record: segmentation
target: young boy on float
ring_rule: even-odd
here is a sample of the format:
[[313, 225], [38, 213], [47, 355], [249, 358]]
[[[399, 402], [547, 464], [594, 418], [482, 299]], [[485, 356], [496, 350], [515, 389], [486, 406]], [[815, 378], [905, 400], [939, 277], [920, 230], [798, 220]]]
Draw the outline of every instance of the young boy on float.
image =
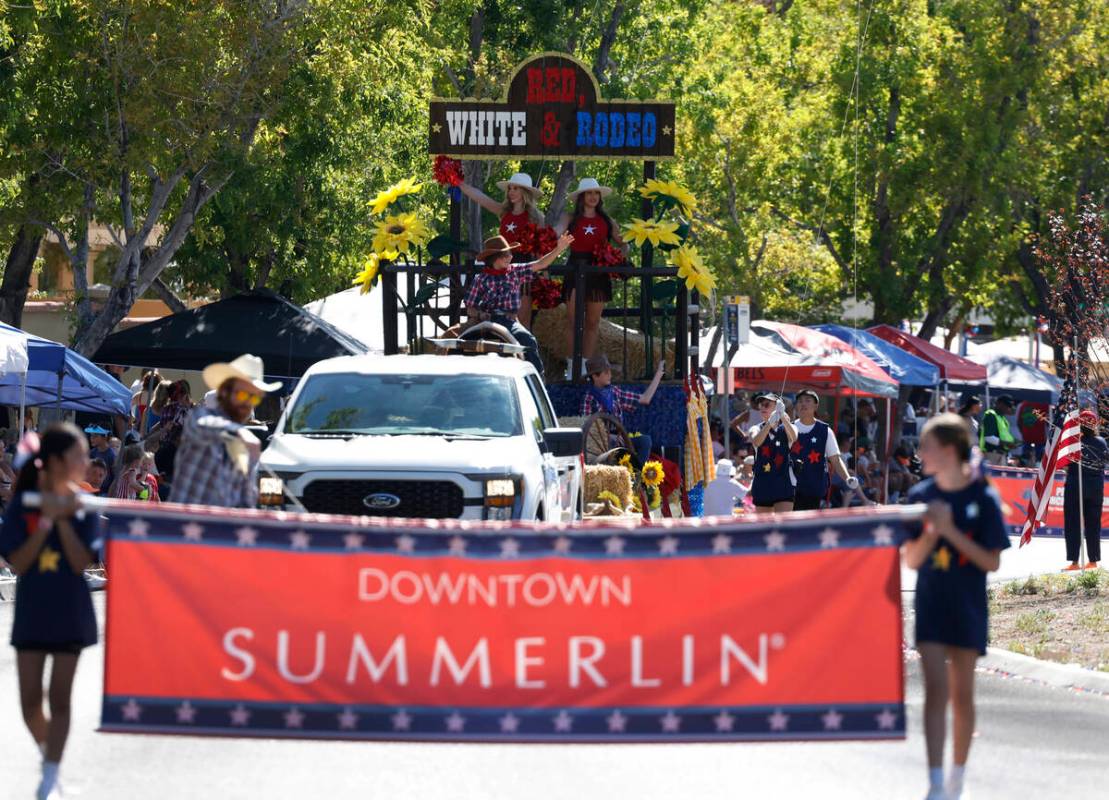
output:
[[[539, 226], [544, 224], [543, 216], [536, 207], [536, 203], [541, 194], [529, 175], [521, 172], [513, 175], [506, 181], [499, 181], [495, 184], [504, 192], [504, 200], [499, 202], [487, 195], [479, 189], [464, 182], [457, 185], [461, 192], [480, 206], [499, 217], [499, 233], [511, 245], [521, 245], [520, 235], [529, 224]], [[521, 302], [516, 315], [521, 325], [530, 327], [532, 307], [530, 281], [525, 281], [520, 286]], [[530, 260], [535, 254], [520, 250], [513, 254], [513, 261], [522, 263]]]
[[[653, 379], [644, 392], [639, 394], [612, 386], [612, 367], [606, 356], [602, 354], [586, 360], [585, 368], [589, 379], [589, 386], [582, 399], [579, 415], [586, 417], [603, 411], [617, 418], [625, 428], [629, 430], [624, 414], [633, 412], [638, 406], [645, 406], [650, 404], [657, 390], [663, 375], [665, 364], [660, 360]], [[649, 459], [653, 442], [649, 435], [643, 434], [633, 439], [636, 447], [636, 456], [641, 466]]]
[[487, 239], [476, 260], [484, 264], [484, 270], [474, 278], [466, 297], [466, 306], [470, 325], [485, 321], [491, 321], [505, 326], [526, 349], [526, 357], [535, 367], [541, 377], [545, 372], [539, 355], [538, 343], [533, 334], [518, 321], [517, 315], [520, 304], [521, 288], [533, 275], [546, 269], [575, 239], [571, 234], [562, 233], [554, 250], [535, 261], [512, 264], [512, 255], [517, 246], [509, 244], [502, 235]]
[[[582, 178], [577, 189], [568, 196], [573, 211], [564, 212], [554, 229], [560, 234], [567, 231], [574, 236], [568, 266], [584, 269], [585, 315], [582, 348], [583, 357], [588, 360], [595, 352], [603, 309], [613, 296], [612, 281], [608, 274], [595, 264], [594, 252], [598, 246], [610, 242], [622, 248], [623, 243], [617, 226], [604, 209], [603, 198], [611, 194], [613, 189], [600, 185], [594, 178]], [[571, 321], [566, 327], [568, 355], [573, 353], [574, 337], [573, 315], [576, 301], [573, 275], [568, 275], [563, 283], [562, 296], [567, 305]]]
[[829, 425], [815, 418], [815, 414], [819, 406], [819, 397], [815, 391], [804, 389], [796, 395], [795, 406], [798, 418], [794, 425], [798, 437], [791, 447], [796, 490], [793, 508], [795, 511], [820, 509], [829, 491], [829, 464], [833, 467], [852, 492], [859, 488], [859, 480], [850, 475], [842, 459], [837, 441]]
[[790, 449], [798, 438], [797, 431], [786, 412], [784, 402], [773, 393], [763, 393], [755, 396], [755, 403], [763, 422], [748, 429], [748, 437], [755, 449], [754, 475], [751, 491], [751, 497], [757, 512], [762, 513], [792, 511], [796, 492], [790, 464]]
[[[976, 658], [986, 653], [988, 629], [986, 574], [999, 568], [1001, 551], [1010, 546], [1001, 511], [1001, 503], [995, 489], [971, 468], [972, 437], [969, 425], [959, 415], [947, 413], [929, 420], [921, 434], [919, 455], [928, 478], [909, 491], [908, 502], [928, 504], [923, 524], [915, 529], [903, 547], [905, 565], [918, 571], [914, 603], [916, 646], [920, 654], [925, 686], [924, 719], [930, 786], [926, 800], [961, 800], [966, 766], [975, 725], [974, 676]], [[943, 763], [947, 705], [953, 706], [953, 767], [945, 785]]]

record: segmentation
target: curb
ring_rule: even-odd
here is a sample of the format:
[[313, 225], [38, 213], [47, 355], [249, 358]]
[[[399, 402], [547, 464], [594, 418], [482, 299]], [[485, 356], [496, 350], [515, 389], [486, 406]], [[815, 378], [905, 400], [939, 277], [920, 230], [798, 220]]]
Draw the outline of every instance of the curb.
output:
[[1063, 664], [1038, 659], [995, 647], [989, 647], [986, 656], [980, 659], [979, 666], [983, 668], [1011, 674], [1015, 676], [1032, 680], [1048, 685], [1099, 694], [1109, 697], [1109, 674], [1084, 668], [1075, 664]]

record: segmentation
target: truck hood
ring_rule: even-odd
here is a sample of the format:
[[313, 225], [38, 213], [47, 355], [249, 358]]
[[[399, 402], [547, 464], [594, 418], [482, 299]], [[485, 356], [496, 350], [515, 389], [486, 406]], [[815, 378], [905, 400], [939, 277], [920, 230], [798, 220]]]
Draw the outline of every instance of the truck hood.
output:
[[260, 461], [271, 470], [295, 472], [346, 470], [365, 472], [410, 470], [423, 472], [486, 473], [506, 474], [523, 470], [535, 457], [536, 445], [523, 436], [480, 439], [451, 439], [433, 436], [357, 436], [350, 439], [314, 438], [293, 434], [283, 434], [272, 437]]

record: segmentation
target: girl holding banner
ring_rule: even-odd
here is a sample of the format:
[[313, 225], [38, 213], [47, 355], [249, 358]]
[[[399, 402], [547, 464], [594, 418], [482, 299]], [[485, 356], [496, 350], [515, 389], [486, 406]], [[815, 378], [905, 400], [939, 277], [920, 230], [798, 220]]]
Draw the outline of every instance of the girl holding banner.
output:
[[[36, 796], [41, 800], [58, 797], [58, 770], [70, 727], [70, 696], [79, 655], [82, 649], [97, 642], [97, 627], [90, 594], [83, 575], [98, 548], [98, 516], [78, 511], [78, 483], [84, 479], [88, 463], [88, 447], [81, 431], [69, 423], [53, 424], [39, 439], [31, 433], [19, 447], [23, 461], [13, 497], [0, 530], [0, 552], [19, 576], [11, 644], [16, 648], [20, 696], [24, 720], [43, 756], [42, 779]], [[49, 691], [50, 719], [43, 712], [43, 678], [48, 655], [52, 661]], [[41, 506], [34, 510], [24, 504], [25, 493], [41, 493]]]
[[[929, 421], [922, 432], [919, 452], [925, 473], [930, 477], [909, 491], [909, 502], [928, 504], [923, 524], [904, 545], [905, 564], [918, 572], [915, 600], [915, 640], [921, 659], [925, 688], [924, 720], [930, 784], [927, 800], [959, 800], [962, 796], [965, 770], [975, 723], [973, 688], [975, 661], [986, 653], [988, 625], [986, 574], [999, 568], [1001, 551], [1009, 546], [997, 493], [970, 465], [972, 442], [970, 425], [956, 414], [943, 414]], [[947, 705], [953, 708], [954, 766], [944, 786], [943, 759]]]

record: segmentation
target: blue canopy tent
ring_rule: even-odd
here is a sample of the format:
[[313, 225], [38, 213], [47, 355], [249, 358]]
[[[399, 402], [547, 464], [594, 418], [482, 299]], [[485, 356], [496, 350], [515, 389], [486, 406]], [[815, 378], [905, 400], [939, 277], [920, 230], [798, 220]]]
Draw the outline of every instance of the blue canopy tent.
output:
[[0, 333], [21, 335], [26, 341], [28, 364], [27, 373], [9, 373], [0, 378], [0, 405], [21, 406], [50, 405], [59, 409], [125, 415], [130, 413], [131, 394], [129, 390], [113, 377], [93, 364], [88, 359], [56, 342], [38, 337], [16, 328], [0, 323]]
[[936, 366], [864, 330], [859, 330], [831, 324], [809, 326], [814, 329], [842, 340], [867, 356], [900, 384], [911, 386], [937, 386], [940, 382], [940, 372]]
[[[972, 358], [988, 368], [986, 399], [987, 404], [991, 395], [1009, 394], [1019, 402], [1025, 400], [1050, 404], [1057, 403], [1063, 382], [1060, 378], [1014, 358], [1001, 354], [994, 354], [982, 359]], [[957, 390], [977, 390], [980, 386], [951, 383], [951, 388]]]

